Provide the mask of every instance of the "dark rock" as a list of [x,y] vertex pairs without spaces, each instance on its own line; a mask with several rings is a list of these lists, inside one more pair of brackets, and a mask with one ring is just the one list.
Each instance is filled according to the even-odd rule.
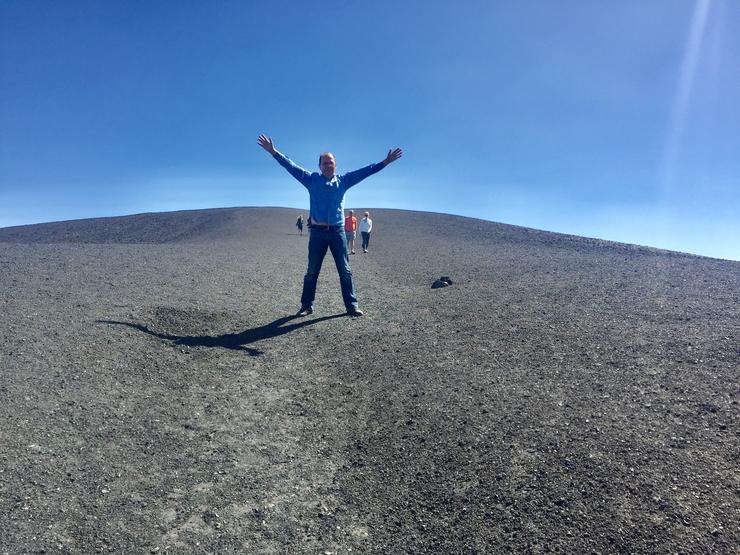
[[452,284],[453,283],[451,279],[447,276],[442,276],[433,283],[431,287],[433,289],[439,288],[446,287]]

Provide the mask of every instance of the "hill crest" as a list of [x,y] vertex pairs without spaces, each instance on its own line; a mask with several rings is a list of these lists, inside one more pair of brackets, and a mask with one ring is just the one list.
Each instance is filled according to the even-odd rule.
[[[232,207],[135,214],[131,215],[70,220],[0,228],[0,242],[39,244],[148,244],[191,243],[221,241],[226,242],[242,240],[247,234],[256,235],[293,232],[295,219],[301,209],[278,207]],[[562,248],[606,248],[621,251],[638,252],[706,258],[696,255],[644,246],[546,231],[450,214],[392,209],[371,209],[372,217],[377,224],[376,229],[399,232],[423,242],[426,236],[440,234],[457,234],[471,238],[519,243],[545,244]]]

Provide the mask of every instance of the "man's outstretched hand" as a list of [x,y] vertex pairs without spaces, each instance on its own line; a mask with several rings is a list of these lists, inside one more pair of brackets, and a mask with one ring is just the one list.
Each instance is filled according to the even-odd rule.
[[383,160],[383,164],[386,166],[402,157],[403,153],[402,148],[397,148],[388,151],[387,157]]
[[[257,142],[265,150],[273,156],[277,151],[271,138],[261,134],[258,138]],[[390,151],[389,154],[390,156]]]

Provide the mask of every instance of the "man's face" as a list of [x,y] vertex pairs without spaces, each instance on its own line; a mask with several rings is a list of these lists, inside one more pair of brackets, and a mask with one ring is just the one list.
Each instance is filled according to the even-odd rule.
[[330,153],[326,153],[321,156],[320,164],[320,168],[322,173],[324,177],[328,178],[332,178],[334,175],[336,167],[336,162],[334,156]]

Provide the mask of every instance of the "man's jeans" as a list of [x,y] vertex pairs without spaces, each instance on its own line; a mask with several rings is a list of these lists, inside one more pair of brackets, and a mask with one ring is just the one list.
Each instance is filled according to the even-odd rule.
[[318,277],[327,248],[331,250],[339,276],[343,299],[346,309],[357,308],[358,305],[353,286],[351,269],[349,263],[345,234],[343,229],[334,231],[311,228],[308,246],[308,268],[304,280],[304,285],[301,300],[301,307],[313,310],[313,304],[315,296]]

